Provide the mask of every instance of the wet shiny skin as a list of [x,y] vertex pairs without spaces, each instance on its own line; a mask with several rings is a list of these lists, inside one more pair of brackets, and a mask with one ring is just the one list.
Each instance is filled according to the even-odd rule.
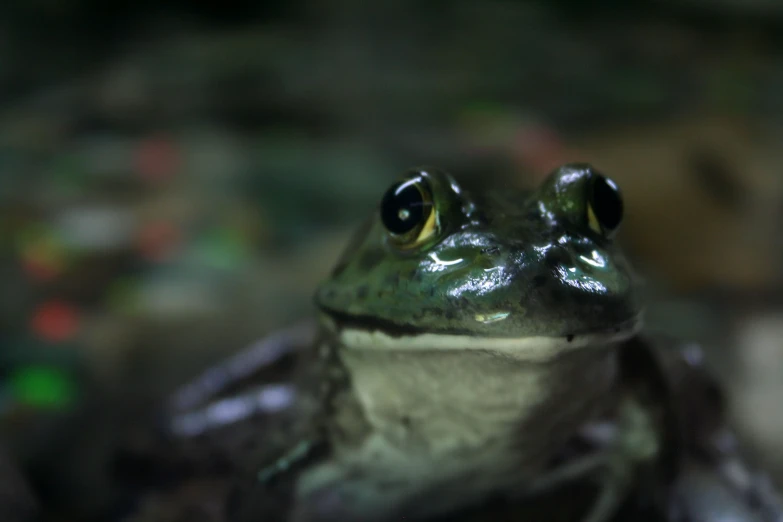
[[537,191],[525,194],[504,192],[466,194],[449,175],[426,169],[423,176],[431,189],[440,226],[432,239],[419,247],[402,250],[389,240],[389,233],[376,215],[363,228],[342,257],[331,278],[319,288],[315,301],[324,312],[339,315],[341,319],[371,320],[402,331],[468,334],[488,337],[573,336],[629,327],[639,315],[630,268],[608,237],[589,226],[589,190],[595,172],[586,165],[569,165],[557,170]]

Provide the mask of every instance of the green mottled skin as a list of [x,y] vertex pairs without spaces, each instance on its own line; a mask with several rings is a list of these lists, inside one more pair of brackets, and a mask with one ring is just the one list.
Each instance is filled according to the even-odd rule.
[[[586,165],[572,165],[558,170],[537,191],[527,194],[510,192],[463,193],[449,176],[435,171],[428,171],[442,227],[432,241],[412,251],[398,249],[389,243],[388,235],[377,214],[362,229],[344,254],[330,278],[319,287],[315,301],[324,311],[377,319],[408,330],[463,333],[496,337],[541,336],[565,336],[614,329],[636,319],[638,312],[630,269],[610,239],[590,229],[587,220],[587,194],[591,171]],[[505,319],[487,323],[492,314],[508,314]]]

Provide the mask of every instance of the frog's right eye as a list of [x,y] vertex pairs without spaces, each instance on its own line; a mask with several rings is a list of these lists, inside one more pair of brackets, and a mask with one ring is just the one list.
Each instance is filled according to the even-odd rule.
[[412,248],[423,243],[434,235],[437,229],[436,212],[430,187],[424,178],[419,174],[390,186],[384,195],[380,205],[380,218],[392,242],[400,248]]
[[623,216],[623,203],[618,186],[610,179],[598,173],[594,173],[590,181],[588,203],[588,224],[595,231],[608,237],[612,235],[619,226]]

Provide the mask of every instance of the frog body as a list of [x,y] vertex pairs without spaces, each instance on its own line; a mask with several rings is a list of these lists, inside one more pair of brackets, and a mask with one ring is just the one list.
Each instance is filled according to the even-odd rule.
[[[331,451],[331,458],[305,471],[296,482],[296,504],[318,512],[318,506],[336,502],[351,506],[358,519],[376,516],[379,509],[424,517],[452,507],[457,498],[466,503],[523,483],[533,483],[577,427],[607,411],[616,382],[617,360],[614,346],[636,333],[641,320],[630,269],[610,239],[622,216],[622,202],[615,184],[586,165],[568,165],[558,170],[536,192],[466,194],[452,177],[432,169],[415,169],[386,193],[378,211],[359,231],[327,281],[317,291],[316,302],[321,318],[320,352],[325,389],[322,415],[315,422]],[[317,514],[300,514],[298,520],[318,519]],[[287,469],[291,452],[281,457]]]
[[[336,458],[300,479],[298,495],[307,499],[325,489],[338,492],[365,518],[382,505],[387,513],[412,502],[424,491],[449,491],[449,505],[455,497],[478,499],[519,480],[532,482],[552,455],[579,425],[597,415],[615,381],[616,357],[610,346],[631,336],[638,328],[640,311],[634,298],[631,270],[612,246],[610,235],[619,223],[623,205],[612,182],[585,165],[571,165],[562,168],[533,194],[465,194],[451,176],[431,169],[414,170],[387,192],[376,216],[363,227],[329,278],[317,291],[316,302],[322,318],[323,356],[346,375],[351,397],[348,408],[363,421],[351,423],[360,433],[350,433],[340,421],[346,417],[338,400],[328,405],[332,413],[324,426]],[[428,510],[437,511],[435,496],[427,502]],[[303,500],[300,505],[315,506],[319,501]],[[349,488],[351,474],[362,477]]]

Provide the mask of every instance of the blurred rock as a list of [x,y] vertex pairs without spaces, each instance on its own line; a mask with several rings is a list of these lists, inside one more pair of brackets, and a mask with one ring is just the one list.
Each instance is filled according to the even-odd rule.
[[4,449],[0,449],[0,516],[4,522],[34,522],[41,514],[41,510],[28,485],[19,472],[16,466]]

